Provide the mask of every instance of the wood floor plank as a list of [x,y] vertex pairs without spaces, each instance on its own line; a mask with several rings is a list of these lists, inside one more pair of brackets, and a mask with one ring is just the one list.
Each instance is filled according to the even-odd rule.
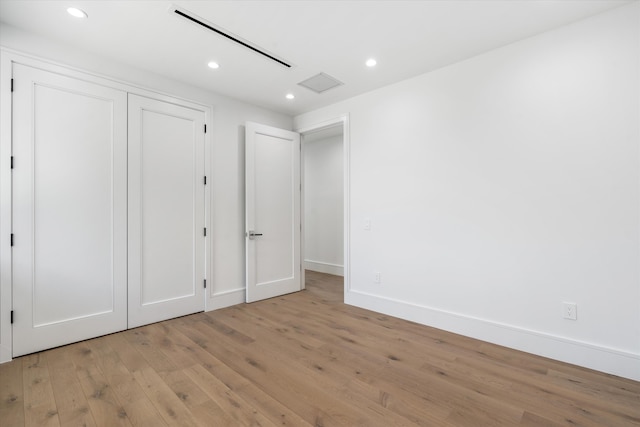
[[201,366],[194,366],[184,371],[188,377],[216,403],[234,422],[234,424],[243,425],[275,426],[276,425],[266,418],[263,414],[246,402],[223,383]]
[[342,278],[321,273],[307,272],[307,290],[267,300],[174,319],[20,358],[0,366],[0,425],[13,427],[58,425],[67,426],[238,426],[249,425],[302,427],[309,426],[447,426],[558,426],[640,427],[640,383],[476,340],[344,304]]
[[635,406],[638,410],[638,414],[640,417],[640,383],[615,377],[615,385],[607,382],[607,378],[601,375],[597,377],[593,377],[590,371],[576,371],[567,369],[563,370],[555,369],[549,369],[546,379],[562,387],[574,390],[578,392],[587,394],[598,400],[605,400],[606,404],[616,403],[625,406]]
[[160,348],[157,346],[152,345],[152,343],[154,332],[153,325],[149,325],[129,330],[121,333],[125,340],[141,354],[151,368],[157,372],[172,371],[177,368],[176,364],[162,352]]
[[22,365],[24,392],[25,425],[44,426],[59,426],[60,424],[58,413],[46,360],[47,353],[38,353],[22,357]]
[[100,369],[100,365],[97,360],[97,356],[92,352],[90,340],[69,346],[69,350],[68,355],[74,363],[76,370],[76,375],[86,397],[94,419],[98,425],[105,426],[131,426],[127,416],[126,411],[116,395],[112,387]]
[[25,424],[23,375],[22,370],[22,360],[18,359],[4,364],[0,364],[0,419],[8,425],[20,426]]
[[[577,423],[583,425],[606,425],[612,416],[631,422],[640,424],[640,406],[634,403],[625,405],[606,397],[600,398],[594,396],[588,391],[578,388],[572,383],[563,383],[550,379],[548,375],[539,375],[532,372],[520,372],[516,375],[508,369],[509,365],[502,363],[489,364],[470,358],[460,358],[459,365],[465,365],[475,372],[484,372],[491,377],[497,379],[509,377],[512,383],[509,389],[495,394],[502,399],[509,399],[526,411],[533,413],[544,413],[545,418],[555,422]],[[464,376],[459,376],[458,382],[468,382]],[[546,398],[554,395],[553,399]],[[570,419],[566,416],[571,413]]]
[[162,379],[158,373],[150,367],[134,372],[135,379],[142,387],[148,398],[155,407],[167,424],[178,426],[190,426],[197,425],[197,421],[181,400]]
[[[131,339],[127,339],[124,334],[113,334],[105,338],[111,350],[115,354],[122,365],[114,374],[117,392],[126,399],[125,410],[132,420],[132,424],[148,426],[174,425],[173,417],[177,416],[176,411],[157,400],[151,390],[144,390],[145,382],[139,380],[141,372],[147,372],[153,369],[135,345],[141,342],[138,338],[133,339],[134,345]],[[160,397],[169,402],[172,400],[168,397],[166,389]],[[119,376],[118,371],[128,372],[124,378]],[[166,360],[162,365],[166,367]],[[183,408],[179,408],[180,413]]]
[[267,373],[262,365],[256,361],[253,353],[238,353],[229,346],[215,344],[215,340],[211,338],[212,330],[204,325],[191,324],[187,326],[179,326],[180,331],[191,338],[208,351],[217,359],[228,366],[239,375],[250,380],[263,392],[272,396],[275,400],[280,402],[296,413],[307,423],[314,425],[348,425],[348,423],[338,421],[329,412],[333,407],[333,400],[327,401],[326,395],[310,396],[310,385],[303,383],[299,384],[295,383],[287,384],[282,378],[278,378],[276,373],[275,378]]
[[77,376],[76,375],[76,368],[67,353],[69,347],[63,347],[52,350],[47,353],[47,364],[61,425],[95,426],[96,425],[87,400]]
[[125,339],[124,332],[107,336],[103,338],[118,356],[120,360],[131,374],[144,369],[150,366],[146,359]]
[[119,354],[110,346],[108,340],[92,340],[87,343],[95,356],[95,362],[100,371],[116,395],[119,401],[125,404],[131,404],[141,399],[145,399],[146,395],[129,370],[122,361]]
[[[360,421],[365,425],[376,422],[369,417],[373,416],[387,425],[414,425],[410,420],[384,406],[379,398],[381,390],[374,390],[376,397],[371,399],[350,390],[350,380],[356,380],[355,374],[347,375],[334,369],[332,362],[323,363],[318,357],[317,353],[310,349],[299,345],[294,340],[293,345],[288,346],[282,340],[279,350],[263,347],[260,356],[255,359],[268,370],[273,371],[280,365],[289,367],[285,376],[291,372],[306,377],[308,382],[314,385],[316,395],[326,391],[333,397],[337,397],[340,401],[349,400],[358,410],[345,411],[344,415],[350,412],[352,417],[349,422],[354,423]],[[261,338],[267,341],[273,341],[278,339],[278,334],[264,329]],[[236,328],[244,328],[249,322],[237,322]],[[238,330],[229,326],[231,322],[227,316],[225,328]],[[271,360],[278,360],[278,365],[269,364]]]
[[[248,403],[260,409],[263,414],[272,422],[278,425],[285,426],[301,426],[310,425],[297,414],[258,388],[253,382],[242,376],[228,366],[217,359],[210,353],[206,349],[206,343],[201,341],[200,346],[178,331],[174,322],[171,327],[175,333],[172,338],[182,340],[184,351],[190,352],[197,360],[199,365],[205,369],[212,375],[220,380],[227,387]],[[211,413],[210,409],[206,413]],[[181,334],[182,338],[178,338]]]
[[155,406],[151,402],[150,400],[144,399],[139,399],[132,402],[126,402],[123,406],[129,420],[134,427],[156,427],[169,426],[160,415]]
[[[349,367],[350,371],[343,371],[342,376],[351,377],[375,387],[382,386],[382,391],[390,396],[397,395],[403,388],[405,395],[404,400],[422,402],[413,406],[422,406],[425,411],[421,415],[426,420],[441,419],[447,417],[451,409],[447,404],[448,399],[438,401],[438,394],[444,394],[441,388],[431,387],[429,378],[421,378],[419,370],[399,366],[400,359],[388,353],[389,347],[374,340],[374,345],[368,347],[361,344],[365,341],[360,337],[355,337],[358,341],[338,331],[334,334],[339,338],[316,350],[317,357],[324,354],[329,359],[325,363],[335,364],[340,367]],[[311,319],[309,325],[304,325],[310,332],[316,328],[319,332],[323,328],[317,325],[316,319]],[[387,371],[383,370],[391,363],[396,364],[395,368]],[[389,381],[375,381],[382,378],[389,379]],[[411,388],[411,394],[406,394],[407,388]],[[395,387],[394,382],[401,385]],[[410,417],[410,413],[404,415]],[[301,324],[301,320],[296,321]]]
[[519,425],[525,427],[558,427],[564,425],[562,424],[556,423],[548,419],[541,415],[525,411]]
[[207,402],[191,408],[191,411],[201,427],[219,426],[231,426],[235,425],[234,420],[218,406]]
[[311,334],[297,327],[297,324],[289,325],[281,318],[273,313],[268,313],[270,316],[263,316],[261,310],[264,307],[260,305],[254,305],[251,310],[242,305],[238,306],[230,307],[228,318],[235,318],[242,315],[243,319],[250,318],[255,326],[255,330],[252,336],[256,335],[260,335],[261,331],[265,327],[280,333],[289,338],[300,342],[300,344],[310,348],[317,348],[325,344],[324,340],[317,338]]
[[[131,424],[135,426],[163,426],[167,425],[154,405],[148,400],[145,392],[119,356],[128,354],[127,350],[134,354],[133,359],[137,356],[141,357],[133,348],[126,346],[119,347],[118,344],[123,342],[111,335],[110,339],[91,340],[88,344],[96,357],[96,363],[115,394]],[[126,349],[121,354],[113,349],[112,343],[121,350]],[[134,364],[137,368],[142,365]],[[145,361],[143,366],[148,367]]]
[[[282,343],[281,347],[292,359],[290,366],[299,366],[310,371],[309,375],[310,379],[319,386],[332,392],[346,399],[357,400],[359,404],[391,419],[386,421],[395,425],[399,425],[408,421],[415,424],[421,424],[435,421],[433,414],[435,408],[427,408],[424,401],[407,396],[403,399],[394,399],[397,390],[391,387],[379,388],[366,381],[362,370],[353,370],[346,364],[337,363],[337,358],[333,355],[326,354],[319,348],[311,348],[299,341],[295,335],[290,335],[288,330],[274,326],[266,327],[263,321],[256,322],[249,316],[245,314],[246,310],[237,310],[232,319],[226,318],[227,323],[239,329],[247,328],[251,329],[261,325],[261,338],[274,341],[278,340]],[[377,375],[380,368],[379,364],[372,372],[376,371],[371,375]],[[391,411],[401,418],[395,417],[386,411]],[[362,367],[359,360],[357,365]]]
[[206,403],[214,403],[207,396],[206,392],[201,388],[187,375],[183,369],[180,370],[168,372],[161,374],[162,379],[183,403],[190,409]]
[[150,332],[149,337],[152,345],[158,348],[163,355],[172,362],[176,369],[185,369],[190,367],[197,363],[189,349],[193,342],[186,343],[182,340],[182,336],[177,334],[170,326],[171,323],[166,321],[147,326]]
[[163,379],[172,390],[182,401],[192,414],[198,423],[203,426],[218,425],[234,425],[235,423],[232,417],[225,412],[216,402],[209,398],[205,390],[201,388],[186,374],[184,370],[177,370],[179,371],[167,372],[162,375]]

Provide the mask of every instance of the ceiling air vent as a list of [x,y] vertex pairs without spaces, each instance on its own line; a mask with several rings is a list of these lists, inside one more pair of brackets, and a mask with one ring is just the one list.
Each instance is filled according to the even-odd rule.
[[285,67],[290,68],[293,66],[275,55],[270,53],[258,46],[211,23],[184,9],[172,5],[172,6],[169,10],[175,14],[210,31],[215,33],[239,45],[263,56]]
[[338,86],[343,85],[343,83],[333,77],[328,75],[324,73],[320,73],[297,84],[320,94]]

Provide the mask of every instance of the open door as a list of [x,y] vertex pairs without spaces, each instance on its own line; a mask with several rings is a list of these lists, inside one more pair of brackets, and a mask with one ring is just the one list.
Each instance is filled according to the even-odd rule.
[[300,232],[300,134],[255,123],[247,122],[246,127],[245,188],[246,208],[246,302],[253,302],[301,290]]

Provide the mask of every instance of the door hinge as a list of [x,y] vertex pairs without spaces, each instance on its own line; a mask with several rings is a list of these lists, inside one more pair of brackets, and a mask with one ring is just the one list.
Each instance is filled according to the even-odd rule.
[[204,176],[204,185],[208,184],[207,183],[207,178],[208,177]]
[[208,125],[204,124],[204,133],[207,133],[207,126]]
[[14,322],[14,312],[15,311],[11,310],[10,315],[10,323],[13,324]]
[[11,233],[10,238],[10,244],[12,248],[14,245],[14,235],[15,234]]
[[203,283],[204,281],[204,287],[206,290],[207,284],[206,283],[206,279],[204,279]]
[[12,155],[10,158],[10,168],[13,169],[14,169],[14,158]]
[[12,77],[11,82],[11,92],[14,92],[14,80]]
[[207,234],[207,229],[205,226],[204,231],[204,236],[208,235]]

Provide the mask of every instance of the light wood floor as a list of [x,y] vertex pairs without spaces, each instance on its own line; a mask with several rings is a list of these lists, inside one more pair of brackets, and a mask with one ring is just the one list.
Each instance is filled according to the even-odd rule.
[[640,383],[541,358],[342,304],[342,278],[318,273],[308,273],[308,290],[261,302],[171,320],[35,354],[0,365],[0,426],[162,426],[166,425],[203,426],[402,426],[406,425],[445,426],[640,426]]

